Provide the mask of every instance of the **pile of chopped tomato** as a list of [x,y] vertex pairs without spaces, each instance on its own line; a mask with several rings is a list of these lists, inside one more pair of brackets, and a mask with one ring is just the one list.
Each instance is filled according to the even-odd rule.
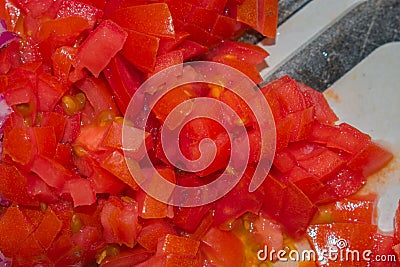
[[[392,241],[376,234],[376,230],[367,220],[370,200],[343,199],[358,191],[366,181],[366,177],[383,167],[393,157],[390,153],[372,141],[369,136],[345,123],[336,125],[337,117],[329,107],[322,94],[285,76],[260,89],[271,107],[277,129],[277,150],[270,174],[255,192],[249,193],[248,188],[254,168],[260,157],[260,132],[256,121],[248,106],[233,92],[221,86],[202,84],[192,84],[170,91],[155,106],[146,125],[146,140],[137,142],[137,150],[149,154],[159,173],[170,182],[185,186],[203,185],[217,178],[229,160],[230,142],[226,132],[217,122],[201,118],[190,121],[179,134],[182,153],[189,159],[199,158],[199,142],[205,138],[213,139],[217,147],[217,159],[205,170],[195,173],[183,172],[170,164],[162,151],[160,134],[165,118],[174,107],[191,98],[210,97],[228,104],[239,116],[242,124],[246,126],[250,144],[249,166],[236,187],[220,200],[203,206],[190,208],[169,206],[147,195],[136,183],[125,161],[121,138],[125,112],[133,94],[146,79],[164,68],[191,60],[208,60],[229,65],[245,73],[258,85],[262,80],[256,68],[268,54],[257,46],[232,41],[246,29],[252,28],[269,37],[274,37],[277,23],[277,0],[158,1],[100,0],[7,0],[0,3],[0,17],[4,18],[8,28],[21,37],[0,50],[0,92],[13,111],[3,125],[3,148],[0,164],[0,196],[8,201],[1,207],[0,226],[0,252],[13,260],[13,266],[89,266],[96,263],[102,266],[240,266],[256,262],[256,251],[265,244],[273,248],[282,248],[287,236],[296,239],[304,236],[308,227],[318,233],[311,240],[318,248],[323,245],[328,234],[335,231],[350,239],[349,228],[356,224],[358,230],[382,238],[374,243],[381,252]],[[329,207],[334,219],[309,226],[318,211],[328,203],[342,203],[346,201],[360,201],[360,211],[342,215],[336,207]],[[142,133],[133,121],[130,126],[141,141]]]

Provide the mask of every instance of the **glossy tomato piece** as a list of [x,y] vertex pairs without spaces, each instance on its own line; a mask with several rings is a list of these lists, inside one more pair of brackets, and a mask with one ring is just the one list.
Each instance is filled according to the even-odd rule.
[[162,238],[160,238],[158,242],[157,247],[156,255],[181,254],[180,255],[195,257],[197,253],[199,248],[200,243],[198,240],[194,240],[190,238],[180,236],[171,234],[167,234]]
[[89,180],[81,178],[82,177],[76,177],[65,182],[65,183],[62,190],[64,193],[70,194],[74,204],[74,207],[85,205],[90,205],[96,202],[96,196],[94,191]]
[[[126,110],[133,95],[137,90],[143,81],[143,73],[142,73],[128,62],[125,58],[117,54],[111,61],[104,71],[105,76],[110,86],[116,102],[122,114],[125,114]],[[137,103],[138,107],[142,107],[142,103]]]
[[44,156],[49,158],[53,158],[55,155],[57,146],[57,142],[55,132],[53,127],[34,127],[33,130],[34,137],[36,142],[35,141],[37,148],[37,153]]
[[155,252],[157,250],[157,246],[160,238],[163,238],[168,234],[176,235],[177,234],[171,224],[164,220],[158,220],[154,222],[151,222],[147,225],[142,228],[137,238],[138,243],[143,247],[148,250]]
[[[253,0],[243,0],[238,3],[237,10],[237,20],[246,24],[250,26],[265,36],[271,38],[275,38],[276,34],[276,29],[278,22],[278,2],[269,0],[261,0],[257,1]],[[258,16],[254,15],[258,13]]]
[[196,42],[189,40],[184,40],[180,46],[179,45],[179,50],[182,51],[183,59],[183,61],[188,61],[188,60],[196,58],[204,54],[208,51],[208,48]]
[[354,197],[352,198],[347,198],[336,201],[336,202],[325,205],[319,207],[319,211],[320,215],[315,219],[319,220],[323,220],[323,217],[327,216],[329,220],[325,222],[345,223],[350,222],[359,223],[363,223],[372,224],[375,214],[375,200],[373,197],[364,199],[362,198],[358,199]]
[[54,112],[43,112],[42,115],[41,123],[41,127],[52,127],[54,131],[54,133],[56,137],[57,142],[60,142],[63,138],[66,127],[67,121],[61,114]]
[[[154,4],[141,5],[137,5],[118,9],[109,17],[114,21],[123,27],[140,32],[160,37],[174,37],[175,33],[174,27],[172,21],[172,17],[169,9],[167,3],[152,3]],[[148,18],[152,18],[151,22]]]
[[300,89],[301,89],[304,96],[306,102],[309,107],[313,106],[315,111],[315,119],[320,122],[323,123],[328,123],[328,124],[336,122],[339,119],[330,107],[326,99],[322,93],[316,90],[301,83],[298,83]]
[[76,86],[83,92],[84,92],[86,97],[89,101],[91,105],[94,109],[96,115],[99,115],[101,112],[106,111],[113,112],[115,116],[119,114],[117,106],[114,101],[112,97],[111,91],[109,87],[106,82],[102,79],[96,79],[92,77],[89,77],[77,83]]
[[64,84],[68,83],[69,79],[69,76],[73,62],[73,58],[74,58],[77,51],[78,50],[74,47],[68,46],[61,46],[55,50],[52,56],[53,65],[53,69],[54,75],[60,79]]
[[[321,224],[311,225],[309,228],[307,237],[313,246],[317,253],[322,254],[323,250],[327,251],[324,255],[325,259],[321,259],[323,266],[343,266],[344,262],[351,266],[368,266],[367,263],[363,257],[363,253],[368,250],[371,250],[374,246],[374,237],[377,230],[377,226],[369,224],[357,223],[332,223],[330,224]],[[347,249],[353,251],[358,251],[359,258],[357,260],[357,254],[351,255],[345,253]],[[331,255],[338,257],[339,260],[335,260],[335,258],[329,257],[329,251],[331,251]],[[336,253],[332,252],[334,249]]]
[[112,243],[123,244],[131,248],[135,245],[137,236],[139,231],[138,214],[138,209],[136,201],[125,202],[116,197],[111,197],[106,201],[104,202],[103,207],[101,211],[101,223],[104,229],[103,234],[104,240],[108,243]]
[[[78,49],[78,51],[75,57],[74,67],[79,70],[85,68],[86,68],[96,77],[98,77],[100,73],[108,64],[113,57],[122,49],[127,37],[127,34],[121,27],[110,20],[104,20],[100,25],[95,28],[85,40]],[[100,58],[99,55],[103,55]]]
[[363,133],[357,129],[350,125],[346,123],[341,123],[330,140],[328,140],[327,146],[330,147],[343,150],[353,155],[357,153],[366,147],[369,143],[371,139],[368,135]]
[[348,163],[349,168],[356,171],[361,171],[364,176],[368,176],[376,172],[381,169],[390,162],[394,155],[389,151],[382,147],[378,144],[370,141],[365,148],[355,155],[353,159],[351,159]]
[[12,128],[11,130],[4,133],[3,146],[3,153],[11,157],[13,161],[25,165],[32,163],[33,157],[37,151],[34,145],[33,135],[31,129],[27,128]]
[[186,39],[190,34],[186,32],[182,31],[176,31],[175,36],[175,38],[164,37],[160,38],[160,41],[157,53],[160,55],[171,51],[176,49],[176,48],[181,46],[181,45]]
[[66,181],[72,178],[72,173],[61,165],[53,160],[43,156],[39,155],[35,157],[35,158],[32,164],[31,170],[35,173],[44,181],[50,186],[58,189],[62,189]]
[[81,118],[81,114],[79,113],[75,113],[74,115],[70,116],[64,116],[66,117],[66,121],[64,133],[62,138],[62,142],[67,143],[71,143],[78,137],[80,130]]
[[155,67],[158,51],[160,40],[160,38],[144,33],[139,32],[134,30],[126,29],[128,36],[124,46],[121,52],[124,57],[131,63],[140,70],[144,72],[153,72]]
[[[87,3],[93,1],[86,1],[66,0],[62,0],[56,16],[59,18],[74,17],[78,17],[83,18],[90,22],[91,27],[92,25],[93,27],[97,20],[101,18],[103,14],[102,10],[92,3]],[[100,0],[96,2],[101,2]]]
[[100,166],[111,173],[134,190],[138,190],[138,186],[136,182],[132,176],[125,161],[125,157],[120,152],[116,151],[114,151],[106,158],[100,163]]

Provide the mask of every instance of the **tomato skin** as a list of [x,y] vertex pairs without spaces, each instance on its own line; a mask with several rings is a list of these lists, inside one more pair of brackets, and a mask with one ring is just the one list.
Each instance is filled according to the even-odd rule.
[[39,203],[35,200],[32,197],[28,192],[28,182],[26,177],[14,166],[1,163],[0,166],[0,192],[3,197],[8,200],[15,204],[18,204],[32,206],[38,206]]
[[[78,49],[73,65],[79,70],[85,67],[97,78],[102,70],[106,67],[112,58],[122,49],[128,34],[120,27],[120,26],[109,20],[105,20],[93,31],[89,35]],[[97,55],[102,55],[102,57],[98,57]]]
[[[117,9],[110,17],[114,21],[123,27],[143,33],[152,35],[160,37],[174,37],[175,35],[174,27],[172,23],[172,18],[167,4],[163,3],[153,3],[155,4],[140,5]],[[150,17],[152,18],[151,22],[147,19]]]

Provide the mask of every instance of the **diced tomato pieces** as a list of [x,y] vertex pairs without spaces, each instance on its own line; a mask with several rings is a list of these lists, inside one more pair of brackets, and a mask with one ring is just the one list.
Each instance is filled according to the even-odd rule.
[[119,26],[110,20],[104,20],[85,40],[79,48],[75,57],[75,61],[73,64],[78,70],[81,69],[86,68],[96,77],[98,77],[100,73],[108,64],[113,57],[122,49],[128,34]]
[[37,149],[37,153],[44,156],[49,158],[53,158],[55,155],[57,146],[57,142],[55,132],[53,127],[35,127],[34,126],[33,131],[35,138]]
[[94,109],[96,115],[99,115],[101,112],[106,111],[113,112],[115,116],[119,114],[117,106],[113,100],[112,95],[110,89],[105,81],[101,79],[96,79],[92,77],[89,77],[77,83],[78,88],[85,93],[86,97],[89,101]]
[[139,227],[138,220],[138,209],[136,201],[126,202],[122,202],[119,198],[115,197],[110,197],[104,204],[101,213],[101,223],[104,228],[103,237],[106,242],[111,243],[123,244],[129,247],[133,247],[135,245]]
[[346,123],[342,123],[337,130],[330,140],[328,140],[327,146],[330,147],[343,150],[354,155],[363,149],[367,146],[371,139],[368,135],[363,133],[355,128]]
[[0,219],[0,234],[2,238],[0,240],[0,245],[2,253],[7,257],[11,257],[15,255],[20,247],[32,232],[33,230],[32,226],[28,222],[18,206],[10,206],[6,211]]
[[62,226],[62,223],[54,213],[50,207],[48,207],[41,222],[36,230],[35,229],[34,235],[35,237],[43,248],[48,249],[51,245],[55,239],[57,235],[61,230]]
[[95,124],[91,124],[81,128],[80,131],[79,135],[75,140],[74,144],[79,145],[91,151],[105,150],[106,149],[102,148],[102,143],[110,127],[109,125],[103,126],[93,125]]
[[40,155],[35,157],[32,166],[30,170],[39,175],[42,180],[46,182],[49,186],[54,187],[58,189],[63,189],[64,183],[72,177],[72,174],[61,165],[56,162],[55,161]]
[[[120,109],[121,113],[125,114],[126,110],[133,95],[137,90],[141,84],[143,80],[143,75],[140,71],[135,68],[123,57],[117,54],[111,61],[107,68],[103,71],[115,97],[115,101]],[[141,106],[141,103],[137,103],[138,106]]]
[[68,193],[70,194],[72,199],[73,199],[74,207],[85,205],[90,205],[96,202],[96,196],[89,180],[84,179],[79,177],[80,178],[74,178],[69,180],[65,182],[63,189],[63,192]]
[[163,220],[160,220],[143,227],[139,234],[137,238],[137,240],[140,245],[148,250],[153,251],[153,252],[157,250],[157,246],[160,238],[164,238],[167,234],[176,235],[176,232],[172,226],[167,222]]
[[81,116],[81,114],[79,113],[75,113],[74,115],[66,117],[66,121],[64,133],[62,138],[62,142],[67,143],[72,143],[78,136],[80,132]]
[[12,160],[23,165],[27,165],[28,163],[32,162],[33,158],[37,151],[34,145],[32,136],[33,137],[28,128],[12,128],[11,130],[4,133],[3,148],[3,153],[10,156]]
[[41,127],[51,127],[54,129],[54,133],[56,137],[57,142],[60,142],[63,138],[66,127],[67,121],[61,114],[54,112],[45,112],[42,114]]
[[339,119],[330,107],[326,99],[322,93],[315,90],[301,83],[298,83],[299,87],[302,91],[305,98],[305,100],[308,104],[310,106],[314,106],[315,114],[315,119],[320,122],[323,123],[333,123],[335,122]]
[[306,230],[312,219],[316,213],[317,209],[316,207],[310,200],[297,186],[292,183],[288,183],[285,192],[283,201],[282,208],[279,214],[278,221],[285,227],[288,232],[292,237],[297,238],[303,236]]
[[343,166],[344,162],[338,154],[330,150],[325,150],[317,156],[310,158],[311,159],[299,160],[298,162],[300,166],[310,173],[316,176],[321,178],[322,180],[333,173],[339,170]]
[[125,159],[123,155],[119,152],[115,151],[109,155],[106,159],[100,163],[100,166],[114,175],[123,182],[133,189],[136,190],[138,189],[138,186],[131,174],[125,161]]

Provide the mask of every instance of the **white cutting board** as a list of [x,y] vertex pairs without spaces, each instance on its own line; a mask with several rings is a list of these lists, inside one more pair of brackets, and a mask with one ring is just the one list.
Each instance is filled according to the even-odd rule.
[[374,51],[326,91],[324,93],[329,103],[340,119],[371,135],[374,140],[376,140],[392,151],[395,157],[389,165],[377,174],[372,176],[368,180],[367,185],[361,192],[375,192],[379,194],[380,198],[378,202],[378,226],[383,231],[392,231],[394,214],[400,195],[400,42],[396,42],[383,45]]

